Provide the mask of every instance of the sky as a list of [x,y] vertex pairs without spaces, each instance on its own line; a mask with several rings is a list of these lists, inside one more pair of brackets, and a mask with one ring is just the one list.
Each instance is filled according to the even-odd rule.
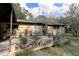
[[34,17],[37,17],[39,15],[43,15],[51,17],[59,17],[63,15],[69,8],[70,3],[21,3],[21,5],[20,3],[21,7],[23,7],[31,13],[32,13]]

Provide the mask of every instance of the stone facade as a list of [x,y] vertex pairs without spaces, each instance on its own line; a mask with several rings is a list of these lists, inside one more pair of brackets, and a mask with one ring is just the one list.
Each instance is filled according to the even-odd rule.
[[[38,32],[37,36],[38,34],[43,35],[44,28],[43,30],[44,26],[43,25],[39,25],[31,24],[21,24],[18,26],[17,33],[16,32],[17,36],[22,35],[24,36],[26,31],[28,36],[29,34],[30,36],[30,32],[33,36],[35,32]],[[60,34],[64,34],[65,30],[63,26],[60,26],[56,28],[53,26],[47,26],[47,34],[52,34],[53,35]]]
[[47,30],[48,34],[56,35],[59,34],[64,34],[65,30],[65,28],[61,26],[57,27],[53,26],[48,26]]
[[27,32],[27,36],[28,35],[31,33],[33,36],[35,32],[39,32],[41,36],[42,34],[42,26],[40,25],[32,25],[28,24],[26,25],[19,25],[17,30],[16,33],[18,38],[19,35],[23,35],[24,37],[26,31]]

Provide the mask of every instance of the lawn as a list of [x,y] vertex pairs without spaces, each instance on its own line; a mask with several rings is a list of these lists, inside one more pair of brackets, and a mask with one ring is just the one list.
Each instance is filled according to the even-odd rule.
[[42,49],[38,51],[33,52],[28,50],[29,51],[26,50],[16,53],[16,56],[79,56],[79,37],[73,37],[73,35],[68,33],[65,34],[66,38],[70,40],[70,44],[68,45],[63,46],[59,47],[51,47],[43,49]]

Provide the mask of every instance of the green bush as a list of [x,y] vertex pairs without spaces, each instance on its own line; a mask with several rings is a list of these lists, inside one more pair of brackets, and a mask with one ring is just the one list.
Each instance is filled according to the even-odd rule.
[[65,45],[64,42],[59,42],[59,46],[61,46],[61,47]]
[[37,35],[33,35],[32,38],[36,40],[36,41],[40,39],[41,38]]
[[27,44],[27,38],[26,37],[22,37],[20,34],[20,43],[23,44]]
[[35,31],[34,33],[33,31],[33,35],[40,36],[43,34],[40,32]]
[[21,11],[21,7],[15,4],[12,4],[13,7],[16,15],[17,19],[25,19],[26,15]]
[[59,46],[63,46],[71,44],[69,43],[71,42],[67,39],[63,37],[59,39],[59,44],[58,42]]
[[34,35],[32,35],[32,39],[35,39],[36,41],[40,39],[40,33],[38,32],[34,32]]
[[62,35],[58,35],[54,36],[54,45],[57,46],[62,46],[67,45],[71,42],[67,39],[66,38],[64,34]]

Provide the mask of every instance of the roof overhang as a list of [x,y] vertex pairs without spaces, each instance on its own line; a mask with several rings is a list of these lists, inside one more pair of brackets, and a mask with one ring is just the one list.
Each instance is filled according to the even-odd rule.
[[10,17],[12,9],[13,11],[13,17],[12,15],[13,19],[12,19],[14,24],[15,21],[16,23],[16,16],[13,8],[11,3],[0,3],[0,22],[5,22],[10,23],[10,19],[11,15]]
[[50,23],[40,22],[27,20],[19,19],[17,19],[17,23],[20,24],[31,24],[42,25],[55,26],[64,26],[64,24],[60,23]]

